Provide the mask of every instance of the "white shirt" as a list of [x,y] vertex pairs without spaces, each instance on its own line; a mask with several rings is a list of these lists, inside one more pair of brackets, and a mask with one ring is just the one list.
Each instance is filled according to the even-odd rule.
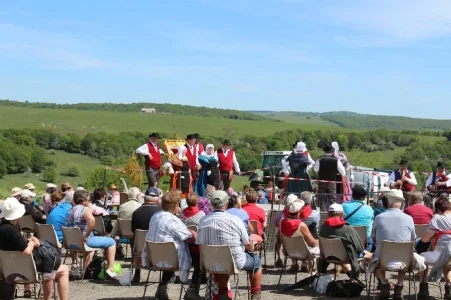
[[[346,174],[346,173],[345,169],[343,165],[339,159],[337,159],[337,168],[340,175],[345,176]],[[315,164],[314,166],[314,170],[315,172],[319,172],[320,166],[320,159],[318,159]]]
[[[233,164],[234,168],[237,173],[240,173],[240,169],[239,164],[236,158],[235,152],[233,150]],[[231,149],[227,150],[223,149],[225,148],[221,148],[223,152],[224,156],[228,157],[227,156],[229,152],[230,150]],[[217,151],[215,151],[214,155],[218,162],[219,162],[218,155]],[[219,164],[218,167],[219,169]]]
[[[433,174],[431,174],[427,180],[425,186],[427,188],[431,185],[435,185],[435,182],[433,182]],[[446,186],[447,188],[451,186],[451,174],[445,176],[449,179],[446,182]]]
[[[415,176],[413,172],[409,173],[410,178],[405,177],[406,182],[407,182],[415,186],[417,185],[417,181]],[[389,184],[390,186],[395,183],[395,171],[393,171],[390,176],[389,179]]]
[[[282,160],[282,164],[283,170],[282,170],[285,174],[289,174],[290,172],[290,168],[289,163],[287,160],[287,158],[291,155],[286,155]],[[314,166],[315,162],[310,155],[310,153],[308,153],[308,158],[309,164],[307,168],[307,172],[308,171]]]
[[[143,156],[148,156],[150,155],[148,147],[148,145],[147,143],[143,145],[136,150],[136,154],[145,155]],[[151,140],[150,142],[153,146],[156,151],[159,149],[160,153],[164,155],[164,151],[158,148],[158,144],[154,143]]]

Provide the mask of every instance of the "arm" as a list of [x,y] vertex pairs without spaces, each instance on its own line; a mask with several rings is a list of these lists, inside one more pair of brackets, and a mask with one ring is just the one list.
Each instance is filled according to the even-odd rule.
[[233,152],[233,162],[234,168],[237,173],[241,173],[240,169],[239,164],[236,158],[235,152]]
[[343,165],[340,160],[337,160],[337,167],[338,171],[342,176],[346,176],[346,171]]
[[391,186],[396,183],[395,180],[395,173],[394,171],[390,174],[389,179],[389,185]]
[[289,169],[289,162],[287,160],[288,156],[287,156],[283,158],[281,162],[282,164],[283,169],[282,170],[287,177],[289,173],[288,167]]
[[308,158],[309,164],[307,168],[307,171],[311,170],[314,166],[315,164],[315,162],[312,158],[309,152],[308,154]]
[[300,227],[300,231],[306,242],[309,247],[315,247],[319,245],[319,244],[318,240],[314,239],[305,223],[302,223]]
[[446,183],[446,187],[450,187],[451,185],[451,175],[449,175],[447,176],[448,180],[444,183]]
[[84,217],[86,220],[87,224],[85,232],[84,238],[85,242],[90,235],[95,225],[95,219],[90,208],[86,208],[84,212]]
[[411,184],[415,186],[417,185],[417,181],[415,176],[413,172],[412,172],[409,174],[411,178],[407,178],[406,176],[405,181],[406,181]]
[[136,154],[144,155],[145,156],[149,156],[150,154],[148,150],[148,146],[149,145],[145,144],[143,145],[136,150]]
[[432,180],[433,182],[433,174],[431,174],[428,178],[425,184],[425,188],[429,188],[433,183]]
[[314,170],[315,172],[319,172],[320,166],[320,159],[318,159],[315,164],[314,166]]
[[32,215],[31,216],[35,222],[39,222],[43,219],[42,217],[42,213],[37,211],[36,210],[31,204],[27,204],[26,206],[25,204],[26,213],[30,215]]
[[197,234],[193,231],[189,230],[191,234],[191,236],[185,239],[184,242],[188,244],[195,244],[197,240]]
[[160,147],[159,151],[161,155],[165,155],[165,153]]

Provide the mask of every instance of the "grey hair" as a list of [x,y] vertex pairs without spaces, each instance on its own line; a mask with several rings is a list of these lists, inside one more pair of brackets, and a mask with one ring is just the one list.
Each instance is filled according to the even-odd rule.
[[304,201],[306,205],[311,203],[313,198],[313,194],[311,192],[305,191],[300,194],[300,199]]
[[139,189],[140,188],[134,187],[133,187],[128,190],[128,196],[129,200],[133,199],[136,200],[140,200],[136,198],[137,195],[141,193]]

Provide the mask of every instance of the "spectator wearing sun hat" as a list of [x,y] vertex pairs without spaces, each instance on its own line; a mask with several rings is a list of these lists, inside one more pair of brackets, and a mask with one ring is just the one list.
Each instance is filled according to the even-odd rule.
[[108,195],[107,202],[109,204],[120,204],[120,194],[115,184],[112,184],[110,187]]
[[27,189],[25,189],[21,191],[20,196],[20,203],[24,205],[25,209],[25,215],[30,215],[36,223],[45,224],[46,222],[46,215],[41,211],[34,208],[31,203],[32,203],[32,197],[33,193]]
[[20,195],[22,191],[22,189],[18,187],[14,187],[11,192],[10,197],[14,198],[18,200],[20,200]]

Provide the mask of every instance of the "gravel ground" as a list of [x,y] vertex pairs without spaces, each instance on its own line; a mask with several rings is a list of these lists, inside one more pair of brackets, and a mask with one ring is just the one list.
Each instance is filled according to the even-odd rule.
[[[85,280],[82,284],[79,280],[70,282],[70,300],[98,299],[141,299],[144,291],[144,283],[148,272],[143,270],[141,277],[142,283],[137,286],[121,286],[118,282],[109,280],[105,281],[98,280],[94,281]],[[315,296],[310,288],[299,289],[289,293],[283,294],[277,292],[277,284],[280,272],[280,269],[275,269],[268,267],[264,272],[262,287],[262,299],[276,299],[280,300],[291,299],[328,299],[331,298],[317,294]],[[171,299],[178,299],[180,291],[180,284],[169,284],[169,294]],[[293,283],[295,279],[294,274],[287,274],[282,277],[281,288],[282,289]],[[440,293],[438,287],[430,285],[431,298],[440,299]],[[246,278],[243,271],[240,276],[240,287],[239,292],[244,294],[245,290]],[[157,299],[153,297],[157,286],[153,285],[148,288],[146,299]],[[130,266],[130,260],[120,261],[124,270],[128,270]],[[267,257],[268,261],[268,265],[272,266],[274,253],[268,252]],[[406,281],[403,293],[405,299],[408,299],[408,282]],[[153,271],[149,279],[152,281],[158,280],[158,273]],[[298,273],[298,280],[309,276],[305,273]],[[361,297],[353,299],[367,299],[367,293],[363,291]],[[391,282],[395,282],[395,273],[390,273],[388,278],[392,277]],[[247,295],[240,295],[239,299],[247,300]],[[348,276],[341,274],[338,279],[346,279]],[[201,296],[204,296],[205,290],[201,290]],[[22,296],[22,288],[17,295]],[[413,289],[411,299],[415,299]],[[361,280],[364,281],[364,275],[361,275]],[[416,285],[418,290],[418,280]],[[232,287],[236,286],[232,282]],[[205,289],[205,286],[200,287]]]

